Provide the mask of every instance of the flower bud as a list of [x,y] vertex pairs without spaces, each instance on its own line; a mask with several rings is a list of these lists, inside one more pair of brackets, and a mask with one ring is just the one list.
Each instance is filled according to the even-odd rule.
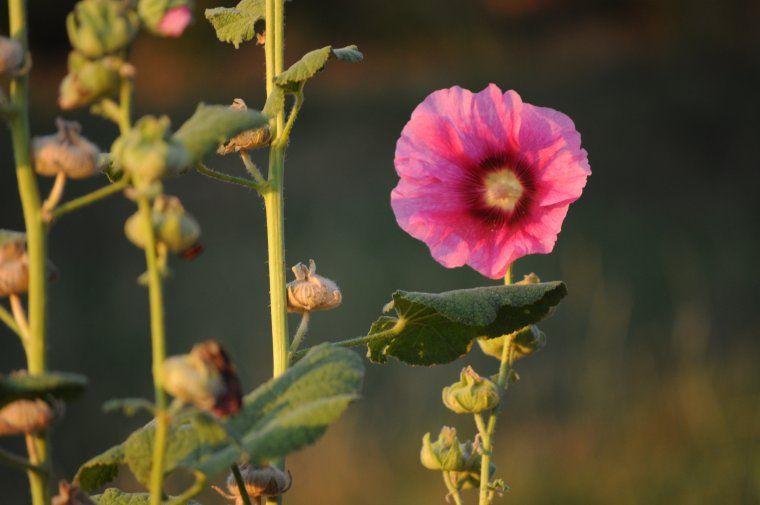
[[[280,496],[289,490],[292,484],[292,478],[290,474],[272,466],[257,467],[246,464],[240,467],[240,472],[247,494],[256,501],[261,498],[267,498]],[[230,474],[227,480],[227,487],[229,494],[225,493],[222,495],[229,499],[235,500],[235,505],[243,505],[244,501],[240,495],[240,490],[233,474]]]
[[24,52],[20,43],[13,39],[1,36],[0,37],[0,76],[8,76],[12,77],[18,74],[22,70],[24,59]]
[[162,2],[157,2],[154,0],[139,0],[137,6],[139,15],[145,25],[156,35],[167,37],[180,37],[192,20],[192,12],[191,8],[193,4],[192,0],[169,0]]
[[136,186],[141,187],[146,187],[165,176],[178,174],[190,164],[189,155],[183,145],[173,139],[171,135],[169,118],[165,116],[158,118],[151,116],[145,116],[136,122],[135,126],[128,132],[119,137],[114,143],[111,150],[113,159],[121,169],[132,175]]
[[51,505],[96,505],[94,501],[82,491],[78,486],[71,484],[64,480],[59,482],[59,493],[54,498],[53,496]]
[[[177,197],[166,195],[159,195],[154,201],[152,211],[153,226],[157,242],[164,244],[170,251],[184,256],[188,251],[195,251],[198,247],[198,240],[200,236],[200,227],[196,220],[186,211]],[[147,233],[142,216],[138,212],[129,217],[125,224],[125,234],[131,242],[140,248],[144,248],[147,241]]]
[[34,433],[44,431],[57,419],[61,416],[63,409],[63,404],[59,402],[49,403],[41,399],[33,400],[17,400],[6,405],[0,409],[0,436],[10,436]]
[[[480,484],[480,475],[482,460],[482,453],[477,437],[475,443],[468,441],[462,445],[462,450],[464,458],[464,463],[461,470],[451,471],[446,472],[449,480],[458,491],[478,488]],[[497,469],[494,464],[490,462],[489,467],[490,470],[489,475],[493,475]]]
[[500,398],[498,386],[490,380],[480,376],[469,366],[461,370],[460,381],[444,388],[442,394],[442,399],[445,406],[456,413],[461,414],[475,414],[491,410],[499,404]]
[[136,12],[129,8],[129,3],[116,0],[81,0],[75,6],[74,10],[67,16],[67,30],[71,44],[75,49],[88,58],[95,59],[124,50],[132,41],[139,30],[139,19]]
[[60,85],[58,102],[61,109],[70,110],[88,105],[100,99],[114,94],[118,86],[119,78],[118,70],[114,61],[107,59],[91,61],[77,52],[71,52],[69,58],[68,73]]
[[240,409],[242,401],[241,386],[234,367],[226,353],[217,342],[210,340],[195,345],[189,354],[167,358],[161,366],[161,385],[168,393],[185,403],[191,404],[202,410],[210,411],[220,417],[226,417],[236,414]]
[[331,280],[316,274],[316,266],[314,260],[310,260],[308,269],[304,264],[300,263],[291,268],[297,278],[287,284],[288,308],[289,312],[307,312],[317,310],[328,310],[340,306],[342,299],[341,291],[335,282]]
[[466,458],[464,453],[465,445],[460,443],[457,437],[456,429],[452,427],[443,427],[436,441],[431,443],[430,439],[431,437],[430,433],[426,433],[423,439],[423,443],[420,455],[420,459],[423,466],[431,470],[436,470],[457,471],[465,469]]
[[[245,131],[230,139],[226,144],[222,144],[217,150],[218,154],[224,155],[232,153],[243,152],[264,147],[270,144],[271,140],[271,132],[269,126],[266,125],[260,128]],[[246,104],[242,98],[235,98],[230,108],[233,110],[249,110]]]
[[96,145],[80,135],[81,125],[76,122],[69,122],[59,118],[56,121],[58,133],[34,138],[33,143],[34,163],[36,172],[44,176],[54,176],[61,172],[70,178],[75,179],[85,178],[93,175],[99,171],[99,161],[100,151]]
[[12,294],[18,294],[25,293],[28,289],[29,280],[28,257],[26,249],[26,237],[24,233],[5,230],[0,230],[0,297],[4,297]]
[[513,346],[514,359],[519,359],[529,355],[539,350],[545,346],[546,340],[545,334],[535,325],[529,325],[512,334],[494,338],[488,338],[480,337],[477,341],[483,353],[501,360],[504,344],[511,342]]

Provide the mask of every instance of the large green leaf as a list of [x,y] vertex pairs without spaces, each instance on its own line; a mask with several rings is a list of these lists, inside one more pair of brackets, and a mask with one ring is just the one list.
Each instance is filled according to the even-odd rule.
[[327,46],[320,49],[314,50],[306,54],[299,60],[282,73],[275,77],[275,83],[279,86],[289,91],[297,89],[301,84],[315,75],[324,68],[330,57],[333,56],[338,59],[354,63],[362,60],[363,56],[356,46],[352,45],[344,48],[333,49],[332,46]]
[[267,124],[267,118],[257,111],[252,109],[244,110],[237,110],[223,105],[205,105],[200,103],[195,112],[179,129],[174,136],[175,140],[183,144],[189,153],[193,163],[201,160],[205,155],[215,151],[221,143],[225,142],[235,135],[244,131],[261,127]]
[[450,362],[468,352],[474,339],[478,337],[492,338],[507,334],[543,319],[566,294],[566,287],[561,281],[535,284],[484,287],[451,291],[437,294],[397,291],[387,309],[395,309],[396,316],[382,316],[372,325],[369,334],[379,336],[368,344],[368,356],[373,362],[384,363],[389,355],[412,365],[432,365]]
[[123,444],[116,446],[84,463],[79,469],[74,480],[85,492],[91,492],[112,481],[118,476],[119,470],[119,466],[124,463],[125,458]]
[[[109,488],[100,495],[92,496],[93,500],[99,505],[150,505],[150,495],[147,493],[126,493],[114,488]],[[198,502],[192,500],[185,502],[188,505],[200,505]]]
[[65,400],[70,400],[81,394],[87,386],[87,378],[78,374],[59,372],[50,372],[38,375],[18,374],[0,377],[0,407],[16,400],[52,397]]
[[213,26],[216,32],[217,37],[220,41],[232,43],[237,49],[242,42],[251,40],[255,35],[255,24],[259,21],[265,19],[265,0],[242,0],[233,8],[219,7],[205,10],[205,17]]

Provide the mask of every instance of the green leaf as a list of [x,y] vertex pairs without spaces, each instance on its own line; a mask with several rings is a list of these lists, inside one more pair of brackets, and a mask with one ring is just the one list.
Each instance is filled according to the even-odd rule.
[[233,8],[219,7],[205,10],[205,17],[213,26],[216,32],[217,37],[220,41],[232,43],[237,49],[242,42],[251,40],[255,35],[255,24],[259,21],[265,19],[265,0],[242,0]]
[[58,372],[50,372],[39,375],[16,374],[0,378],[0,407],[16,400],[52,397],[65,400],[72,400],[83,392],[87,385],[87,378],[78,374]]
[[274,86],[267,98],[265,105],[262,111],[264,115],[271,119],[276,117],[278,113],[284,109],[285,103],[285,92],[280,86]]
[[394,309],[397,316],[382,316],[370,328],[369,336],[389,331],[389,338],[380,338],[368,344],[368,356],[373,362],[384,363],[389,355],[411,365],[430,365],[446,363],[454,360],[468,352],[474,339],[478,337],[493,338],[510,333],[544,318],[560,301],[566,294],[566,288],[562,281],[536,284],[483,287],[445,292],[437,294],[396,291],[387,310]]
[[195,112],[179,129],[174,135],[174,139],[182,143],[189,153],[193,163],[201,160],[205,155],[215,151],[218,146],[237,134],[247,130],[258,128],[267,124],[267,118],[257,111],[251,109],[245,110],[237,110],[221,105],[205,105],[200,103]]
[[[101,495],[97,495],[92,497],[95,502],[99,505],[150,505],[150,494],[146,493],[126,493],[114,488],[108,488]],[[188,505],[200,505],[198,502],[192,500],[185,502]]]
[[124,453],[123,444],[120,444],[97,456],[84,463],[79,469],[74,480],[85,492],[91,492],[112,481],[118,476],[119,470],[119,466],[124,463]]
[[356,46],[352,45],[344,48],[334,49],[330,46],[315,50],[308,53],[282,73],[275,77],[275,83],[288,91],[296,91],[300,85],[315,75],[324,68],[330,57],[334,56],[338,59],[354,63],[362,60],[363,56]]

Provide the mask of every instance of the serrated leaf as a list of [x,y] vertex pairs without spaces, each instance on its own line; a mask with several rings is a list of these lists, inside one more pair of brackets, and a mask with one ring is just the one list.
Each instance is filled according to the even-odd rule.
[[[99,505],[150,505],[150,494],[146,493],[126,493],[114,488],[109,488],[100,495],[93,496],[92,499]],[[192,500],[185,502],[188,505],[200,505],[198,502]]]
[[334,56],[339,59],[350,62],[357,62],[362,60],[363,56],[356,46],[352,45],[344,48],[334,49],[330,46],[326,46],[320,49],[314,50],[306,54],[299,60],[282,73],[275,77],[275,83],[286,90],[291,92],[296,90],[301,84],[315,75],[324,68],[330,57]]
[[124,454],[123,445],[120,444],[97,456],[84,463],[79,469],[74,480],[85,492],[91,492],[112,481],[118,476],[119,470],[119,466],[124,463]]
[[66,400],[74,399],[84,391],[87,385],[87,378],[79,374],[59,372],[51,372],[37,375],[20,374],[0,377],[0,407],[18,399],[29,399],[51,397]]
[[205,16],[215,29],[217,37],[220,41],[231,43],[237,48],[243,42],[253,39],[255,35],[255,24],[259,21],[265,19],[265,0],[242,0],[233,8],[219,7],[205,10]]
[[396,312],[396,316],[382,316],[371,326],[369,336],[392,330],[387,338],[381,338],[368,344],[368,356],[373,362],[384,363],[389,355],[411,365],[430,365],[448,363],[467,353],[476,337],[496,338],[542,320],[566,294],[566,287],[561,281],[535,284],[484,287],[452,291],[437,294],[397,291],[390,306]]
[[232,137],[244,131],[258,128],[267,124],[267,118],[257,111],[251,109],[245,110],[232,109],[227,106],[217,105],[205,105],[200,103],[195,112],[179,129],[174,135],[174,139],[182,143],[189,153],[193,163],[201,160],[205,155],[215,151],[219,145],[227,141]]

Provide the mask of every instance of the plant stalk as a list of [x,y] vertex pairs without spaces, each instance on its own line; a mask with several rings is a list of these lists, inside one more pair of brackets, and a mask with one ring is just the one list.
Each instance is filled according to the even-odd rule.
[[[26,347],[28,363],[27,367],[30,374],[40,374],[46,370],[46,348],[45,344],[46,326],[46,239],[44,226],[41,217],[41,203],[39,190],[32,165],[30,141],[28,74],[25,72],[12,80],[10,87],[10,106],[15,112],[9,119],[18,185],[23,211],[26,230],[27,250],[29,257],[29,318],[30,332]],[[9,35],[21,44],[27,62],[29,61],[28,48],[28,30],[26,4],[25,0],[8,0],[9,22]],[[48,478],[44,474],[28,471],[33,505],[47,505],[50,500]],[[47,468],[50,456],[48,443],[46,435],[35,435],[30,446],[34,446],[34,459],[30,453],[30,463],[41,468]]]

